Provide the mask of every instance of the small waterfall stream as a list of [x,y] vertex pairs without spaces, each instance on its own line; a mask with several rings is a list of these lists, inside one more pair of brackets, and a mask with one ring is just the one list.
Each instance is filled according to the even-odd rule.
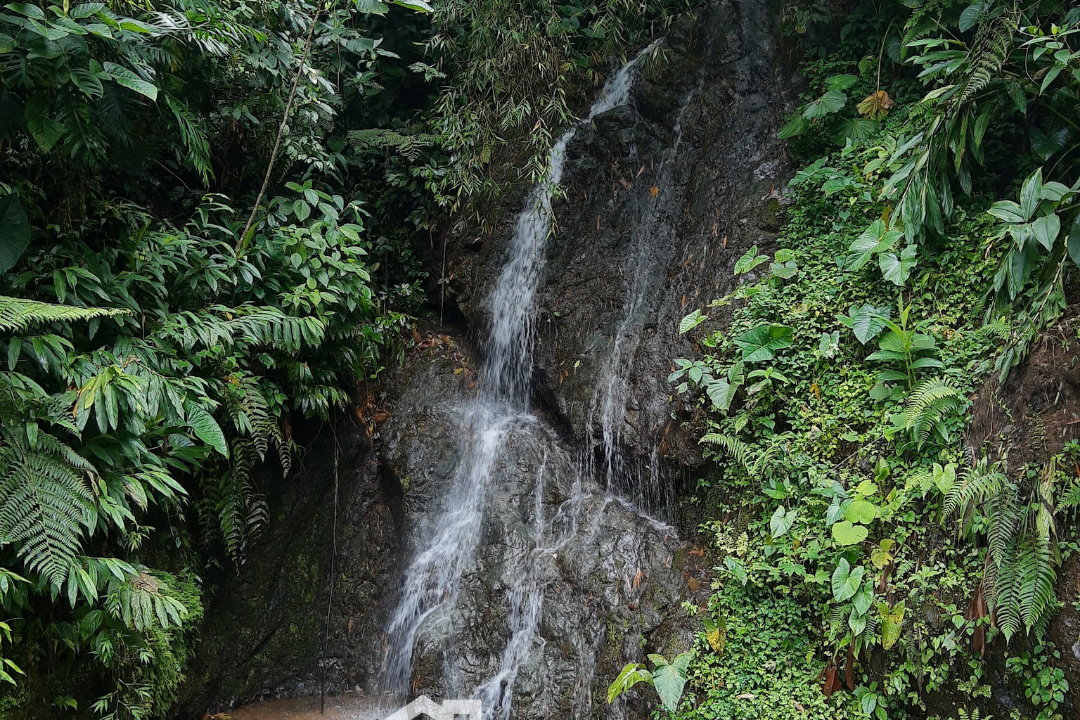
[[[477,399],[465,414],[462,432],[465,448],[432,533],[406,570],[400,599],[389,623],[383,684],[399,701],[409,696],[413,652],[420,634],[437,636],[447,628],[465,571],[474,558],[480,537],[487,493],[497,478],[496,464],[513,432],[536,432],[537,419],[529,411],[530,383],[535,333],[535,299],[542,274],[544,246],[553,225],[552,201],[562,175],[566,148],[580,127],[600,114],[627,102],[639,60],[654,46],[647,47],[608,80],[586,118],[566,132],[550,150],[547,176],[530,194],[524,210],[519,214],[506,262],[485,305],[492,319]],[[564,503],[548,526],[544,519],[543,503],[545,459],[536,478],[532,545],[514,559],[513,582],[508,592],[509,636],[495,675],[470,693],[484,701],[485,718],[503,720],[510,716],[515,677],[539,640],[537,630],[544,598],[544,584],[533,555],[544,552],[551,558],[580,531],[593,532],[611,497],[598,498],[584,490],[580,478],[575,478],[573,497]],[[583,713],[591,700],[591,670],[584,668],[575,695],[575,704]],[[578,515],[590,514],[587,527],[581,529]]]

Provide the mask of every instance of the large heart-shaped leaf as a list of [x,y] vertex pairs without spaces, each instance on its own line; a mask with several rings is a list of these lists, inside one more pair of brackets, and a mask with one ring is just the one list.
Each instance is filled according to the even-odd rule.
[[786,534],[793,524],[796,516],[796,509],[785,511],[784,506],[779,506],[770,518],[770,527],[773,538],[778,538]]
[[669,665],[662,656],[654,654],[648,657],[656,666],[653,672],[653,684],[660,696],[663,706],[670,712],[675,713],[686,682],[689,664],[693,654],[689,651],[678,655]]
[[843,602],[851,598],[855,595],[862,583],[864,573],[864,569],[860,566],[853,569],[846,558],[841,558],[837,567],[834,571],[831,578],[831,585],[834,598],[837,602]]
[[908,245],[901,253],[899,257],[892,253],[883,254],[879,256],[879,266],[885,278],[899,286],[903,286],[906,282],[917,263],[916,252],[916,245]]
[[745,252],[736,263],[734,267],[733,274],[738,275],[749,272],[758,266],[769,261],[769,255],[759,255],[757,245],[754,245],[751,249]]
[[859,307],[852,306],[851,312],[852,328],[857,339],[860,343],[864,345],[879,334],[885,327],[891,316],[891,310],[887,306],[875,307],[867,303]]
[[845,513],[845,519],[852,523],[869,524],[878,517],[879,512],[877,506],[866,500],[855,500],[849,504]]
[[897,230],[887,230],[884,222],[879,219],[873,223],[851,244],[848,255],[845,261],[845,267],[852,270],[857,270],[863,267],[875,254],[890,250],[903,233]]
[[30,238],[30,224],[19,198],[13,194],[0,197],[0,273],[10,270],[22,255],[28,246]]
[[792,344],[792,330],[788,327],[776,325],[761,325],[741,335],[735,342],[743,351],[743,362],[756,362],[774,359],[776,351],[788,347]]
[[832,527],[832,533],[834,540],[843,546],[847,546],[857,544],[865,540],[868,535],[868,531],[866,527],[862,525],[855,525],[849,521],[846,520],[835,523]]
[[883,649],[888,650],[897,642],[901,634],[903,618],[905,613],[905,604],[903,600],[891,609],[886,605],[879,604],[879,613],[881,620],[882,644]]

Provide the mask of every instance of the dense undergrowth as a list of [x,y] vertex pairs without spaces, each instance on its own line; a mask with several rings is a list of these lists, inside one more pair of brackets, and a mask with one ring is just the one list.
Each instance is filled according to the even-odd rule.
[[[1077,215],[1080,63],[1075,41],[1080,12],[1062,3],[904,3],[861,6],[835,21],[843,39],[828,51],[810,45],[804,65],[812,90],[781,134],[790,138],[799,169],[790,185],[788,221],[776,248],[753,248],[735,266],[744,281],[734,293],[686,316],[680,329],[699,343],[700,357],[676,360],[673,389],[696,397],[709,412],[701,440],[717,469],[701,481],[693,501],[716,556],[714,591],[707,608],[686,607],[704,624],[693,652],[672,661],[653,655],[654,669],[629,665],[612,689],[612,696],[643,680],[660,690],[662,714],[690,718],[824,718],[983,717],[992,692],[1025,699],[1011,717],[1059,718],[1074,710],[1046,628],[1058,605],[1054,584],[1062,559],[1071,552],[1078,491],[1074,443],[1052,453],[1033,416],[1035,446],[1013,458],[999,446],[964,442],[976,392],[993,374],[1006,378],[1044,327],[1061,317],[1076,281],[1080,231]],[[991,686],[987,657],[992,648],[1012,687]],[[733,304],[732,322],[720,332],[708,317]],[[815,6],[790,13],[796,24],[828,15]]]

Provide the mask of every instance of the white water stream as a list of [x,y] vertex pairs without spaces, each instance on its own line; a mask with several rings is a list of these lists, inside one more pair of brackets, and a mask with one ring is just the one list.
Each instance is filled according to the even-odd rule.
[[[531,193],[523,211],[518,216],[508,258],[486,303],[493,323],[480,376],[480,390],[462,428],[465,448],[433,532],[406,571],[401,597],[389,625],[384,684],[400,700],[409,694],[413,651],[420,634],[437,633],[447,625],[460,588],[463,574],[474,558],[481,533],[486,494],[496,480],[495,465],[511,433],[534,426],[537,421],[529,412],[530,381],[535,330],[535,298],[542,273],[545,245],[552,228],[552,200],[561,178],[567,145],[582,124],[627,101],[637,64],[649,47],[609,79],[585,120],[568,130],[550,150],[547,176]],[[542,465],[536,481],[532,546],[515,559],[514,581],[508,592],[510,634],[495,675],[472,692],[484,702],[485,718],[504,720],[510,715],[515,677],[538,641],[537,628],[542,608],[544,587],[532,555],[554,552],[578,532],[577,511],[583,497],[580,481],[575,482],[575,496],[560,509],[560,532],[548,533],[542,506],[544,469]],[[580,707],[588,707],[590,677],[584,680]],[[596,517],[612,498],[600,502]]]

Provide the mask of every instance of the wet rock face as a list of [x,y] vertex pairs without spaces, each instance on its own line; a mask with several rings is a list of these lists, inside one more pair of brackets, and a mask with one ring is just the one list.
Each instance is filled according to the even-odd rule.
[[[605,113],[577,132],[570,145],[562,185],[565,195],[555,206],[557,230],[548,241],[545,276],[539,310],[537,360],[541,393],[565,419],[577,439],[597,442],[605,422],[618,424],[607,430],[621,437],[619,445],[646,464],[652,451],[683,464],[699,463],[693,437],[682,437],[679,428],[691,409],[669,403],[671,388],[666,381],[674,358],[691,356],[693,346],[677,332],[680,319],[695,309],[706,310],[711,323],[725,324],[728,313],[705,306],[734,289],[733,264],[751,245],[767,251],[779,230],[782,193],[792,170],[776,134],[788,104],[777,16],[765,2],[716,2],[670,32],[661,45],[662,57],[646,66],[634,87],[633,102]],[[483,268],[461,274],[462,310],[483,327],[482,290],[501,265],[507,232],[496,233],[475,258],[476,238],[460,237],[451,248],[458,267]]]
[[[646,651],[686,650],[693,634],[690,624],[670,621],[684,615],[679,605],[691,597],[677,558],[681,543],[672,529],[644,518],[631,507],[606,495],[593,479],[583,478],[575,461],[540,417],[525,415],[507,430],[508,439],[495,462],[495,483],[487,496],[478,547],[462,578],[457,599],[447,611],[427,619],[412,656],[412,692],[444,698],[467,696],[479,687],[489,706],[512,705],[514,718],[606,717],[606,687],[625,663]],[[434,356],[415,358],[392,420],[382,430],[381,460],[400,478],[408,478],[404,502],[406,558],[424,548],[462,458],[474,393],[466,373],[448,374]],[[530,621],[536,624],[520,651],[524,662],[508,673],[513,630]]]

